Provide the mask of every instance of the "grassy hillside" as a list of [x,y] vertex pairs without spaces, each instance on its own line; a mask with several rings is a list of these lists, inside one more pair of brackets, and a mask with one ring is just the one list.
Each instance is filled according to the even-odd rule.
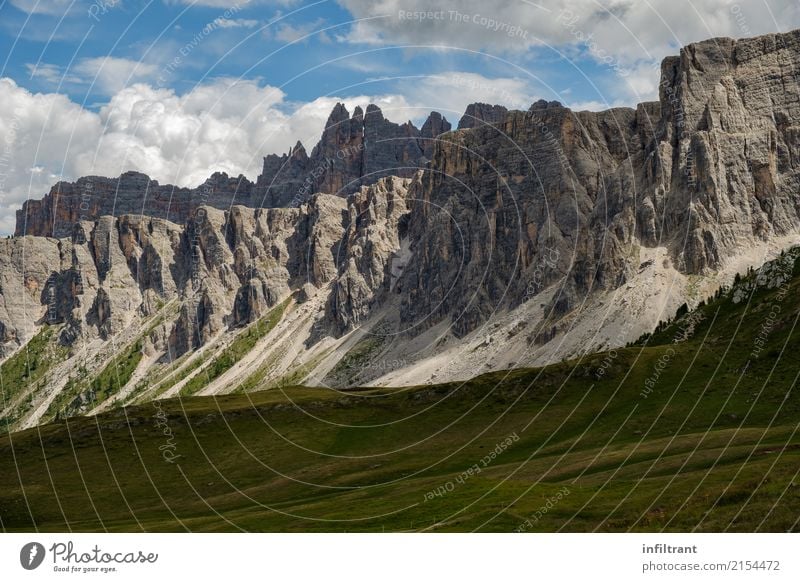
[[800,399],[798,395],[800,283],[793,253],[760,274],[754,273],[692,313],[685,311],[634,346],[544,368],[483,375],[468,382],[408,389],[332,390],[295,387],[219,397],[175,399],[116,410],[94,418],[74,418],[0,438],[0,524],[4,530],[217,531],[593,531],[783,531],[800,529]]
[[59,326],[46,326],[41,329],[27,344],[0,365],[0,429],[10,426],[32,408],[32,394],[47,385],[48,375],[54,365],[64,360],[67,356],[67,349],[60,345],[57,340]]
[[94,376],[89,376],[85,369],[77,369],[75,376],[70,377],[62,391],[54,398],[44,416],[45,420],[52,420],[59,415],[70,416],[83,413],[118,393],[128,382],[142,358],[142,345],[140,340],[126,347]]
[[248,327],[247,331],[239,335],[220,355],[216,356],[203,372],[197,375],[187,382],[181,390],[181,396],[189,396],[197,392],[222,375],[252,350],[256,343],[270,332],[280,321],[292,300],[291,297],[271,309],[266,315]]

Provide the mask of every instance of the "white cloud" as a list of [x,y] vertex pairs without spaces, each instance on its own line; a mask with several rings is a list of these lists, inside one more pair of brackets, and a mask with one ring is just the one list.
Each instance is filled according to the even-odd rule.
[[296,4],[299,0],[164,0],[168,4],[177,4],[201,7],[227,9],[234,13],[244,9],[262,5],[269,5],[285,7]]
[[231,19],[219,17],[213,21],[213,24],[220,28],[254,28],[259,25],[259,21],[250,19]]
[[271,34],[276,40],[287,43],[291,43],[307,37],[315,31],[319,30],[325,23],[324,19],[320,18],[313,21],[294,26],[286,23],[279,24],[276,30],[272,34],[268,28],[265,34],[269,35]]
[[736,3],[731,0],[674,0],[659,2],[636,0],[539,0],[532,2],[521,0],[463,0],[447,8],[433,5],[427,0],[338,0],[342,4],[359,20],[344,39],[354,43],[379,44],[416,44],[505,53],[523,53],[537,46],[552,46],[571,56],[584,56],[623,73],[632,68],[636,74],[629,88],[630,93],[648,93],[645,98],[652,98],[658,74],[643,69],[688,43],[719,36],[741,37],[800,27],[800,4],[795,0],[778,0]]
[[71,11],[82,7],[82,3],[71,0],[10,0],[11,4],[20,10],[29,14],[38,14],[56,16],[62,16]]
[[2,78],[0,82],[0,92],[3,96],[3,107],[0,111],[0,135],[4,136],[0,142],[0,232],[13,232],[14,212],[28,196],[39,197],[48,191],[51,185],[57,181],[62,168],[68,172],[73,171],[73,166],[67,155],[74,147],[79,151],[86,151],[101,133],[101,124],[98,116],[81,108],[62,95],[54,94],[33,94],[17,86],[13,80]]
[[31,79],[42,79],[46,84],[58,85],[64,78],[62,69],[55,65],[45,63],[41,63],[37,65],[33,63],[28,63],[25,65]]
[[59,179],[73,180],[86,175],[116,176],[127,170],[139,170],[162,182],[195,187],[215,171],[225,171],[232,175],[244,174],[254,180],[261,169],[262,157],[269,153],[286,151],[299,139],[310,149],[317,141],[331,110],[337,101],[344,101],[350,111],[357,105],[378,104],[391,120],[406,121],[414,109],[403,96],[360,96],[344,99],[325,97],[306,103],[287,103],[281,90],[252,81],[220,79],[196,87],[187,94],[177,95],[171,90],[136,84],[120,90],[97,112],[85,109],[59,94],[34,94],[7,78],[0,78],[0,92],[4,97],[4,107],[0,109],[0,200],[0,233],[14,232],[15,211],[28,198],[42,198]]
[[84,58],[70,70],[73,73],[85,82],[94,83],[95,87],[106,94],[113,94],[135,83],[151,79],[158,71],[158,66],[130,59],[115,57]]
[[637,103],[645,101],[654,100],[658,98],[658,86],[660,78],[660,62],[654,63],[641,63],[627,68],[626,75],[622,78],[623,88],[623,93],[631,97],[633,102]]
[[489,78],[475,73],[454,71],[428,76],[413,83],[414,87],[413,94],[415,104],[423,111],[427,112],[433,109],[440,111],[455,125],[468,104],[476,102],[503,105],[511,109],[526,109],[537,99],[526,81],[519,78]]

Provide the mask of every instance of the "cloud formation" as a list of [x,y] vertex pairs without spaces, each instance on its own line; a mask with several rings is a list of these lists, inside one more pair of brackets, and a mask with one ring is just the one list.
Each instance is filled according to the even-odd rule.
[[82,58],[66,71],[60,66],[49,63],[27,63],[26,67],[31,79],[37,79],[54,88],[59,87],[78,86],[91,87],[93,92],[105,95],[111,95],[118,92],[127,86],[140,82],[144,82],[154,78],[159,69],[156,65],[131,59],[110,56],[101,57]]
[[395,45],[418,45],[486,52],[506,57],[513,63],[521,56],[530,56],[530,51],[551,47],[580,66],[582,59],[590,59],[621,80],[612,100],[627,99],[630,103],[655,97],[659,71],[653,65],[685,44],[709,38],[724,36],[737,38],[800,27],[800,4],[795,0],[757,0],[746,2],[731,0],[673,0],[662,2],[630,0],[460,0],[457,4],[439,5],[426,0],[337,0],[358,20],[341,39],[351,43],[376,46]]
[[[97,111],[87,109],[56,93],[32,93],[9,78],[0,78],[0,92],[6,102],[0,113],[0,175],[0,233],[13,232],[14,212],[26,198],[40,198],[60,179],[73,180],[86,175],[116,176],[127,170],[139,170],[164,183],[195,187],[216,170],[255,179],[261,169],[264,154],[285,152],[300,139],[309,149],[314,146],[335,103],[344,102],[350,112],[358,105],[377,104],[388,118],[399,123],[410,119],[419,124],[431,110],[439,110],[455,125],[468,104],[475,101],[498,102],[510,107],[526,108],[534,99],[523,79],[489,79],[473,73],[451,72],[420,79],[413,84],[397,83],[398,93],[347,97],[324,96],[307,103],[288,102],[282,90],[250,81],[221,78],[199,85],[181,96],[171,89],[137,83],[120,89]],[[126,65],[112,62],[121,71],[103,78],[107,87],[112,87],[129,73]],[[86,69],[99,72],[110,66],[107,60],[102,63],[87,61]]]
[[800,23],[800,7],[795,0],[775,0],[736,3],[731,0],[672,0],[668,2],[647,2],[639,0],[464,0],[447,7],[423,0],[338,0],[357,19],[371,18],[355,23],[348,38],[351,42],[378,44],[408,43],[431,44],[481,50],[523,51],[539,45],[559,46],[572,44],[581,45],[591,54],[590,46],[593,42],[597,52],[613,56],[628,64],[644,58],[660,58],[687,43],[718,36],[741,37],[795,27]]

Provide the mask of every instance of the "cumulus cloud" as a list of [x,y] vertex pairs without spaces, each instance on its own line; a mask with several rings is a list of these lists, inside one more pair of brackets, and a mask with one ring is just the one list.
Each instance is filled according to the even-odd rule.
[[0,112],[0,176],[0,232],[13,232],[14,212],[29,195],[38,197],[47,192],[51,184],[57,181],[62,171],[72,171],[74,167],[67,154],[73,144],[79,150],[86,150],[92,147],[90,142],[101,134],[101,124],[98,116],[81,108],[62,95],[52,94],[33,94],[19,87],[11,79],[0,79],[0,92],[3,96],[4,105]]
[[259,172],[261,156],[266,152],[286,150],[298,134],[310,134],[324,123],[287,114],[282,111],[284,94],[276,88],[260,86],[256,83],[222,79],[198,87],[182,96],[168,89],[156,89],[144,84],[138,84],[122,89],[97,112],[87,110],[58,94],[33,94],[8,79],[2,79],[0,89],[8,105],[0,113],[0,127],[11,153],[4,161],[2,229],[7,232],[13,220],[9,212],[28,197],[40,198],[59,178],[72,179],[85,175],[115,176],[129,169],[140,170],[164,182],[193,186],[200,183],[216,170],[253,177]]
[[6,77],[0,83],[5,106],[0,110],[0,214],[0,234],[14,231],[14,212],[27,198],[41,198],[59,179],[73,180],[86,175],[116,176],[127,170],[139,170],[164,183],[192,186],[200,185],[213,171],[224,171],[232,175],[244,174],[253,180],[260,173],[263,155],[286,151],[299,139],[309,147],[315,144],[335,103],[342,100],[351,111],[357,105],[378,104],[390,119],[401,121],[413,116],[414,107],[401,95],[354,96],[349,98],[323,97],[308,103],[289,103],[280,89],[250,81],[217,79],[180,96],[171,90],[140,83],[121,89],[98,112],[83,108],[62,94],[34,94]]

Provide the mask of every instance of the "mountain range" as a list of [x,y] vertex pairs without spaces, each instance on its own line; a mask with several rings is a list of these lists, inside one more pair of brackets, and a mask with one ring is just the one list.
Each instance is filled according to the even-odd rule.
[[296,385],[398,387],[465,380],[490,371],[548,364],[631,343],[680,310],[693,308],[750,266],[757,266],[800,240],[800,84],[795,64],[800,60],[800,31],[736,40],[720,38],[689,45],[661,63],[660,100],[601,112],[573,111],[557,102],[537,101],[525,112],[484,104],[471,105],[455,129],[434,111],[421,128],[389,122],[375,105],[349,112],[337,104],[310,155],[299,142],[283,156],[269,155],[257,181],[216,173],[195,190],[163,185],[131,171],[115,179],[92,177],[56,184],[42,200],[29,200],[17,214],[16,236],[0,241],[0,339],[3,403],[0,420],[13,429],[173,396],[216,395]]

